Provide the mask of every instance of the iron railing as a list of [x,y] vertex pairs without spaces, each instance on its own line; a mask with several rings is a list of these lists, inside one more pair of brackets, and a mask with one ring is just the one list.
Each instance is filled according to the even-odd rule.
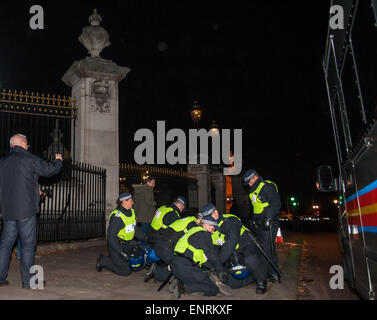
[[9,90],[0,92],[0,156],[7,154],[9,150],[9,140],[13,134],[20,133],[26,135],[30,146],[29,150],[34,154],[43,158],[51,159],[55,153],[61,153],[64,159],[74,159],[74,155],[69,152],[74,149],[74,136],[75,122],[77,115],[77,110],[70,98],[41,93],[43,94],[25,91]]
[[75,240],[106,237],[106,232],[105,228],[106,222],[106,170],[102,168],[79,162],[65,161],[61,172],[55,177],[46,179],[41,177],[40,181],[41,191],[47,194],[43,202],[41,203],[37,235],[39,242],[44,242],[68,240]]
[[158,206],[170,203],[173,199],[179,195],[181,195],[188,199],[188,207],[186,211],[186,215],[192,214],[196,214],[198,211],[197,205],[189,200],[188,193],[190,189],[197,193],[197,180],[195,176],[186,172],[186,171],[160,167],[144,165],[120,164],[120,169],[119,173],[120,181],[120,192],[133,192],[132,184],[138,184],[143,183],[148,176],[152,176],[156,179],[155,198]]

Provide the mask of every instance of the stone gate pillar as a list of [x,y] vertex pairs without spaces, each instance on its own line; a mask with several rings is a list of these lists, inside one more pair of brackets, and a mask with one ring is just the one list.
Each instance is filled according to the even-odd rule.
[[215,204],[215,205],[219,212],[225,214],[226,212],[225,202],[226,196],[226,190],[225,177],[223,173],[223,167],[219,165],[212,165],[211,168],[211,181],[215,188],[216,193]]
[[[198,189],[197,190],[197,201],[198,206],[198,210],[200,211],[202,207],[209,203],[211,198],[211,191],[210,170],[210,166],[205,164],[188,164],[187,169],[188,173],[194,174],[196,176]],[[189,195],[194,199],[196,198],[190,193]]]
[[72,98],[75,99],[78,110],[78,117],[75,130],[75,160],[99,166],[104,167],[107,173],[106,192],[106,209],[107,217],[115,205],[119,192],[119,140],[118,119],[119,115],[118,90],[118,82],[125,78],[130,69],[126,67],[122,67],[110,60],[103,59],[99,55],[104,48],[110,45],[108,32],[100,25],[101,19],[95,8],[93,13],[89,18],[90,26],[84,27],[79,40],[88,51],[91,56],[74,62],[62,78],[63,82],[72,88]]

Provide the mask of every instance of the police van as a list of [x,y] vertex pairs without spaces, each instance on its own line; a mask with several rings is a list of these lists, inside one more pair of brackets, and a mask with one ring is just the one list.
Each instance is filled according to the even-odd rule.
[[339,195],[339,238],[343,253],[343,262],[344,274],[350,285],[365,299],[374,299],[377,287],[377,123],[377,0],[332,0],[329,21],[333,18],[332,13],[342,13],[339,17],[338,26],[329,23],[326,46],[323,62],[323,67],[326,83],[337,158],[337,167],[324,166],[318,167],[317,178],[317,190],[329,192],[336,191]]

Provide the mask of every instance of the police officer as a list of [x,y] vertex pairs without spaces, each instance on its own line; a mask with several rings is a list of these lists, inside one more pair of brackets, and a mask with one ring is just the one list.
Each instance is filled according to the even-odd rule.
[[139,242],[136,240],[144,240],[144,236],[139,228],[135,228],[136,224],[136,219],[134,210],[132,209],[133,205],[132,195],[128,193],[121,193],[119,196],[119,200],[120,204],[118,206],[110,215],[109,220],[109,224],[107,232],[107,240],[109,256],[105,256],[100,253],[97,259],[96,268],[98,272],[101,272],[103,267],[121,276],[128,276],[132,271],[129,264],[129,260],[134,249],[138,248]]
[[175,199],[173,203],[169,205],[165,205],[159,208],[156,212],[151,222],[151,226],[154,231],[158,231],[162,228],[165,229],[172,223],[176,220],[181,219],[180,215],[186,207],[186,201],[184,197],[180,196]]
[[[276,252],[275,241],[279,225],[279,218],[281,203],[276,184],[269,180],[265,180],[259,175],[257,171],[253,169],[250,169],[245,172],[243,179],[245,185],[249,187],[249,197],[252,205],[253,211],[251,223],[255,228],[256,235],[266,253],[269,254],[276,267],[278,266],[277,256]],[[267,272],[268,280],[275,282],[280,281],[279,276],[267,259],[264,259],[267,266]]]
[[205,296],[216,296],[219,292],[227,296],[232,295],[230,291],[220,283],[216,283],[210,279],[210,270],[214,269],[217,273],[217,278],[225,282],[226,275],[225,270],[218,257],[217,251],[212,242],[211,234],[214,232],[217,225],[216,219],[209,214],[201,217],[198,221],[199,225],[190,228],[178,241],[174,249],[174,257],[171,263],[171,269],[174,276],[178,279],[183,282],[186,293],[204,293]]
[[182,196],[178,196],[172,204],[163,206],[158,209],[151,223],[151,233],[148,241],[152,246],[160,260],[151,266],[151,268],[144,279],[145,282],[154,277],[158,281],[164,281],[169,276],[170,272],[167,268],[173,255],[171,245],[167,234],[163,237],[162,235],[169,225],[180,219],[180,215],[185,209],[187,204],[186,199]]
[[239,217],[232,214],[222,214],[218,212],[214,205],[211,204],[206,207],[207,212],[213,212],[219,216],[218,225],[220,227],[221,233],[225,235],[225,241],[220,250],[219,257],[222,264],[229,263],[234,254],[238,261],[243,261],[252,277],[239,281],[232,277],[228,277],[228,284],[233,288],[239,288],[245,286],[253,281],[253,278],[257,284],[256,291],[257,294],[264,294],[266,291],[266,281],[267,275],[265,269],[264,262],[256,245],[251,240],[248,234],[249,230],[243,225]]

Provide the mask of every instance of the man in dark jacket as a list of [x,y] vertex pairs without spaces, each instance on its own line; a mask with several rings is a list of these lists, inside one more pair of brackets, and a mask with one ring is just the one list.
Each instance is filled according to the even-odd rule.
[[38,180],[39,176],[49,177],[57,174],[61,170],[62,164],[62,157],[59,153],[55,155],[55,161],[51,162],[47,162],[36,156],[28,152],[28,145],[26,136],[19,134],[15,134],[10,140],[10,153],[0,160],[0,200],[3,224],[3,228],[0,246],[0,285],[9,285],[6,279],[9,267],[11,252],[18,235],[20,236],[22,249],[21,254],[21,266],[22,288],[30,288],[30,279],[32,276],[30,269],[34,264],[34,257],[36,241],[36,216],[39,211],[39,196]]
[[[275,240],[279,225],[279,218],[281,203],[276,184],[259,176],[258,172],[253,169],[248,169],[244,175],[244,184],[250,186],[249,196],[253,210],[252,219],[251,218],[252,223],[255,227],[256,235],[263,247],[266,253],[271,255],[271,259],[277,268],[278,264],[275,244]],[[280,281],[278,274],[268,261],[265,259],[267,267],[267,273],[270,281],[275,282]]]
[[137,222],[141,227],[142,232],[146,235],[150,232],[150,223],[156,211],[157,204],[154,197],[155,179],[152,177],[148,177],[145,184],[133,184],[132,187],[134,191],[134,209],[137,216]]

